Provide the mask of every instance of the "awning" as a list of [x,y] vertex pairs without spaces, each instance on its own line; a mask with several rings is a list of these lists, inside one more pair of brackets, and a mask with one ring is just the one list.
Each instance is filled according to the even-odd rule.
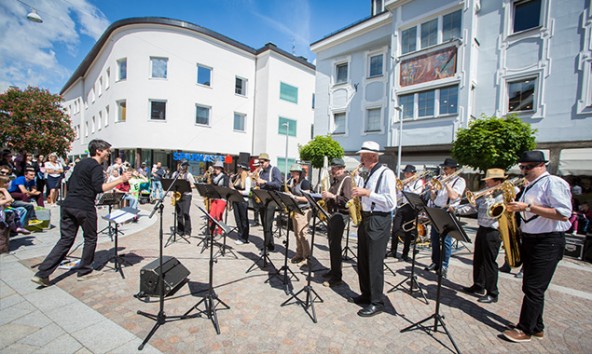
[[558,170],[558,175],[592,175],[592,148],[579,148],[577,149],[563,149],[560,154]]

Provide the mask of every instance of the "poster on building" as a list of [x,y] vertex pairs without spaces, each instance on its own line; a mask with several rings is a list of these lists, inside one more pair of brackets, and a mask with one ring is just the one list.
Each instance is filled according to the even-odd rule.
[[400,84],[403,87],[445,78],[453,76],[456,72],[457,47],[450,47],[445,49],[440,50],[401,61]]

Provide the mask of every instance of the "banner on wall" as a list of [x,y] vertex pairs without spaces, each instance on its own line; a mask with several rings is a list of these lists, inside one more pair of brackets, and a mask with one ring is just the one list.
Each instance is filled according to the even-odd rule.
[[173,152],[173,160],[178,161],[182,160],[186,160],[190,162],[207,162],[224,161],[226,157],[222,155],[210,154],[194,153],[186,152]]
[[445,78],[453,76],[456,72],[457,47],[451,47],[440,50],[401,61],[400,80],[400,85],[403,87],[431,81]]

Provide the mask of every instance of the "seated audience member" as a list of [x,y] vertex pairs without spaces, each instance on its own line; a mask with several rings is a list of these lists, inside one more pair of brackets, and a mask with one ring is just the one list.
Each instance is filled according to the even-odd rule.
[[586,234],[592,231],[590,227],[592,219],[592,211],[589,206],[589,202],[585,201],[580,204],[579,209],[577,213],[578,223],[577,233],[582,234]]
[[26,230],[23,225],[26,209],[19,207],[14,208],[10,205],[14,202],[14,200],[6,188],[6,184],[9,182],[9,178],[5,176],[0,176],[0,223],[3,227],[7,227],[12,233],[30,234],[30,231]]
[[126,182],[121,183],[114,188],[113,190],[116,192],[124,193],[125,194],[123,198],[124,201],[128,201],[130,207],[136,209],[138,208],[138,200],[130,193],[131,187],[129,181],[124,181]]
[[35,170],[32,168],[27,168],[23,176],[17,177],[11,184],[8,190],[11,195],[16,201],[31,202],[35,201],[39,207],[44,207],[43,196],[41,192],[36,189],[35,174]]

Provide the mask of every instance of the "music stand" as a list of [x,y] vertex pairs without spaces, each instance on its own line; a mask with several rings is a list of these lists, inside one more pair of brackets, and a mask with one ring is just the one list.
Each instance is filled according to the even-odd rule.
[[[96,206],[108,206],[108,214],[112,213],[113,204],[114,205],[120,204],[123,197],[126,193],[116,192],[104,193],[100,196],[98,201],[96,202]],[[113,235],[118,233],[124,235],[122,231],[117,230],[117,228],[112,226],[110,221],[107,226],[97,233],[100,234],[106,233],[110,238],[113,242]]]
[[106,264],[113,260],[114,265],[113,270],[120,273],[121,276],[124,280],[125,278],[124,274],[122,270],[122,265],[125,264],[132,265],[124,258],[126,254],[118,254],[118,225],[135,218],[140,211],[139,209],[129,208],[122,208],[124,209],[117,210],[101,218],[108,220],[109,224],[113,223],[115,224],[114,245],[114,255],[106,261],[105,265]]
[[[214,186],[214,188],[222,198],[227,200],[227,206],[224,212],[224,224],[228,225],[227,219],[228,213],[228,207],[231,203],[236,202],[240,202],[244,201],[242,194],[237,190],[222,186]],[[221,256],[225,256],[225,250],[228,249],[237,260],[238,257],[231,248],[227,246],[226,241],[227,237],[226,236],[236,229],[236,227],[231,229],[227,232],[223,232],[223,241],[222,245],[217,252],[215,256],[216,258],[219,253]]]
[[[182,199],[183,193],[191,192],[191,187],[190,183],[186,180],[182,180],[177,178],[181,175],[177,173],[177,177],[174,179],[162,179],[161,181],[163,188],[174,193],[170,198],[175,198],[175,194],[180,193]],[[170,235],[164,247],[166,247],[170,244],[177,242],[177,234],[181,240],[182,239],[189,244],[190,242],[188,238],[184,235],[178,235],[177,224],[177,211],[175,206],[173,214],[174,215],[173,224]]]
[[[204,195],[209,201],[207,208],[208,216],[211,210],[211,204],[214,199],[222,199],[222,196],[218,192],[214,185],[210,184],[202,184],[201,187],[204,191]],[[206,218],[206,230],[205,237],[198,243],[198,247],[203,244],[202,249],[200,253],[202,253],[208,248],[209,244],[209,237],[214,238],[213,232],[217,226],[213,223],[210,223]]]
[[[252,194],[252,198],[257,198],[260,200],[260,204],[266,207],[271,203],[275,203],[275,202],[269,191],[259,189],[251,190]],[[245,273],[249,273],[262,259],[263,263],[262,268],[266,267],[268,262],[277,272],[277,268],[273,264],[270,259],[268,255],[267,249],[267,245],[265,243],[265,237],[264,235],[263,246],[262,251],[260,256],[254,263]],[[265,230],[265,224],[264,227]]]
[[[287,210],[288,218],[289,220],[291,213],[298,213],[304,216],[304,213],[298,204],[298,203],[291,195],[282,192],[274,191],[271,195],[282,210]],[[285,293],[288,294],[290,293],[290,281],[293,277],[298,281],[300,280],[296,275],[290,268],[288,265],[289,239],[289,230],[290,232],[289,223],[286,226],[286,234],[284,258],[284,265],[276,271],[275,275],[279,275],[283,270],[283,282],[285,289]],[[290,275],[288,278],[288,271]]]
[[[197,303],[190,308],[185,314],[181,316],[181,319],[201,317],[201,314],[205,314],[212,322],[218,335],[220,334],[220,329],[215,308],[220,304],[226,309],[231,309],[224,301],[220,300],[213,287],[213,268],[215,260],[213,253],[213,237],[210,237],[210,243],[209,276],[209,280],[207,294]],[[198,208],[207,218],[211,222],[222,229],[225,234],[232,230],[227,225],[215,219],[205,210],[202,207],[198,206]],[[205,306],[205,310],[201,310],[198,308],[203,302]],[[195,315],[188,316],[193,310],[199,311]]]
[[[203,198],[204,202],[204,206],[205,206],[207,211],[209,212],[210,208],[210,202],[206,203],[206,200],[208,200],[207,193],[206,184],[204,183],[195,183],[194,185],[196,188],[200,196]],[[208,224],[206,221],[201,228],[201,230],[205,230],[204,235],[208,235]],[[202,219],[207,220],[206,216],[202,216]],[[201,242],[197,245],[201,244]]]
[[[404,279],[399,283],[389,290],[387,293],[395,291],[399,287],[404,285],[408,280],[410,281],[409,294],[413,296],[414,288],[415,287],[418,289],[424,300],[427,305],[429,303],[425,295],[423,290],[417,280],[417,276],[415,275],[416,255],[416,242],[414,242],[412,251],[413,255],[412,257],[411,272],[409,276]],[[417,238],[417,228],[419,224],[419,212],[425,208],[425,204],[421,198],[419,194],[403,191],[403,193],[409,204],[414,210],[416,215],[415,218],[415,232],[411,235]]]
[[[353,260],[357,259],[357,255],[353,252],[349,246],[349,239],[351,222],[351,218],[349,216],[348,219],[347,223],[346,240],[346,244],[342,251],[342,260],[345,261]],[[347,253],[351,253],[352,257],[350,258]]]
[[[454,215],[441,208],[432,208],[426,207],[425,210],[432,223],[439,235],[440,239],[440,254],[439,269],[441,270],[442,266],[444,250],[444,240],[447,235],[464,242],[471,242],[470,240]],[[414,328],[420,328],[426,332],[431,330],[438,332],[438,324],[440,324],[456,350],[458,354],[460,351],[448,330],[444,322],[444,317],[440,315],[440,299],[442,280],[442,270],[438,273],[438,281],[436,299],[436,305],[434,314],[401,330],[401,334]],[[435,323],[431,326],[422,326],[423,323],[433,319]]]
[[[325,210],[319,206],[310,193],[303,192],[304,197],[307,199],[312,209],[313,215],[313,226],[311,240],[311,252],[308,258],[309,266],[307,276],[307,284],[300,290],[291,296],[291,297],[281,304],[281,306],[286,306],[293,298],[300,305],[313,321],[315,323],[317,323],[316,313],[314,307],[314,302],[324,302],[324,301],[313,288],[311,284],[312,276],[311,277],[312,268],[311,263],[314,250],[314,244],[316,228],[316,223],[318,218],[318,214],[323,214],[328,221],[329,216]],[[304,301],[297,296],[302,293],[306,294]],[[312,312],[308,312],[310,308]]]

